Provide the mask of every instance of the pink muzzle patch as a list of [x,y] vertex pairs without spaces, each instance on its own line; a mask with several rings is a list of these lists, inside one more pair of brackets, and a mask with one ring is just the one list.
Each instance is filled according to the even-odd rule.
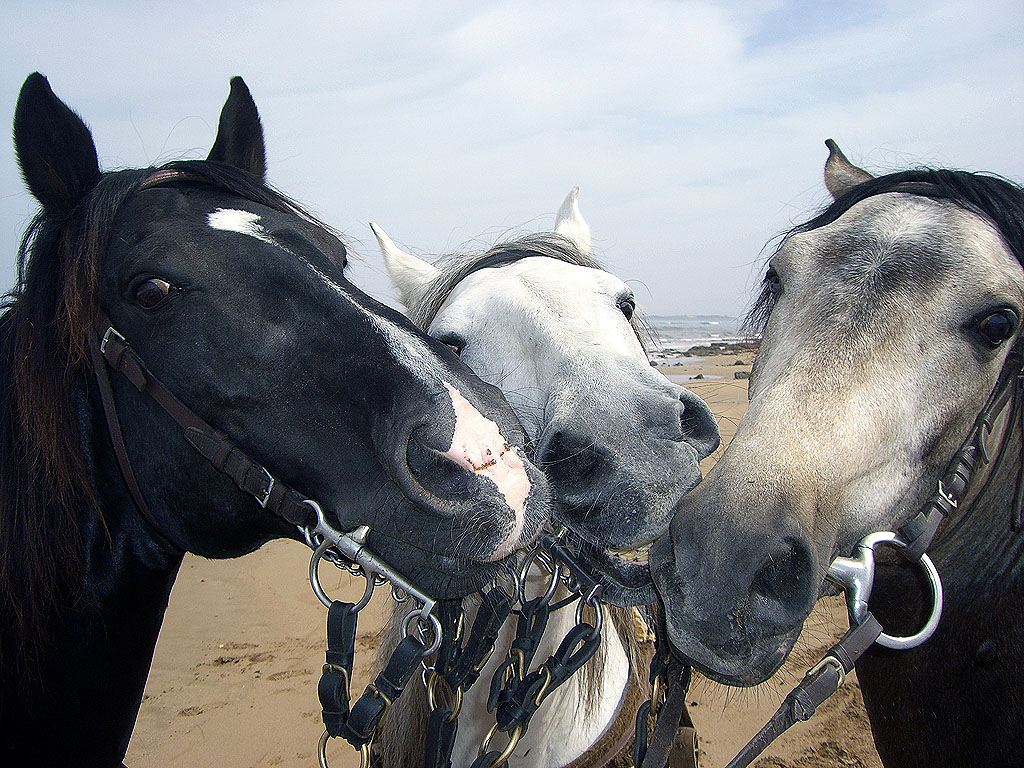
[[514,514],[514,526],[508,537],[499,544],[489,559],[492,563],[512,553],[520,543],[525,523],[525,502],[532,487],[521,457],[502,435],[496,423],[485,417],[455,388],[445,382],[445,386],[451,398],[456,418],[451,448],[445,453],[451,460],[476,474],[481,475],[493,482]]

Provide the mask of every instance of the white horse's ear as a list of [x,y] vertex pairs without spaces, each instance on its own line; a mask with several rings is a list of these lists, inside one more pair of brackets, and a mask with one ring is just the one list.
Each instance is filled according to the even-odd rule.
[[554,232],[562,235],[573,241],[582,254],[590,255],[592,241],[590,228],[584,219],[580,211],[578,202],[579,194],[579,186],[572,189],[564,199],[556,216]]
[[835,141],[828,138],[825,143],[829,150],[829,154],[824,169],[824,178],[827,189],[835,200],[854,187],[873,178],[871,174],[854,165],[848,160]]
[[406,308],[412,307],[423,295],[440,274],[440,270],[428,263],[398,248],[386,233],[372,221],[370,226],[378,242],[388,274],[399,293],[399,298]]

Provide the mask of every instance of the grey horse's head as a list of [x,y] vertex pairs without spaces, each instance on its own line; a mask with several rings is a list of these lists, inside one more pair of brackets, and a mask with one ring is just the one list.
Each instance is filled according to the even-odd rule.
[[834,556],[848,554],[863,536],[877,530],[895,530],[921,507],[983,406],[1019,330],[1024,306],[1024,272],[1020,263],[1024,214],[1021,190],[996,178],[949,171],[904,172],[876,179],[852,165],[831,141],[825,181],[836,200],[824,213],[788,235],[770,261],[754,317],[763,329],[763,341],[750,381],[750,403],[733,441],[703,483],[680,503],[669,535],[652,548],[652,571],[664,602],[672,643],[709,675],[727,683],[754,685],[773,673],[785,658],[822,589],[824,575]]

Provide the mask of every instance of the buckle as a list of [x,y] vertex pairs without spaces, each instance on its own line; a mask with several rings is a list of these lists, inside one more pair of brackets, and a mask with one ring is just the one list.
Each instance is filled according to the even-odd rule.
[[100,343],[100,352],[105,355],[106,345],[112,336],[119,340],[122,344],[127,345],[126,339],[112,326],[109,326],[104,333]]
[[938,495],[949,504],[951,508],[956,509],[958,506],[958,500],[946,491],[944,487],[941,478],[938,482]]
[[271,495],[276,483],[275,479],[265,467],[260,467],[267,480],[267,485],[262,497],[260,495],[254,494],[255,498],[262,508],[266,509],[270,499]]

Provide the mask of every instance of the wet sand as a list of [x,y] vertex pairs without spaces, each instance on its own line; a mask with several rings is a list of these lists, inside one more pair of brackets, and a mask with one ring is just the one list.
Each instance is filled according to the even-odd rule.
[[[185,766],[192,768],[247,768],[251,766],[316,766],[318,738],[322,732],[316,686],[323,660],[326,612],[306,582],[309,550],[296,542],[274,542],[241,559],[219,562],[188,556],[175,584],[126,763],[134,768]],[[702,767],[721,768],[775,710],[790,687],[847,628],[845,610],[839,598],[822,601],[807,624],[802,639],[783,670],[765,685],[751,690],[724,687],[696,676],[688,700],[700,737]],[[763,768],[880,768],[855,676],[807,722],[795,726],[753,765]],[[726,354],[690,361],[684,366],[658,369],[705,398],[718,418],[724,442],[730,439],[746,406],[746,381],[733,377],[737,371],[749,371],[750,354]],[[388,599],[382,589],[360,617],[354,692],[363,688]],[[324,586],[330,593],[356,600],[363,584],[329,566],[321,568]],[[341,740],[328,746],[331,768],[356,768],[359,756]],[[705,472],[718,456],[706,460]],[[704,380],[687,379],[702,373]]]

